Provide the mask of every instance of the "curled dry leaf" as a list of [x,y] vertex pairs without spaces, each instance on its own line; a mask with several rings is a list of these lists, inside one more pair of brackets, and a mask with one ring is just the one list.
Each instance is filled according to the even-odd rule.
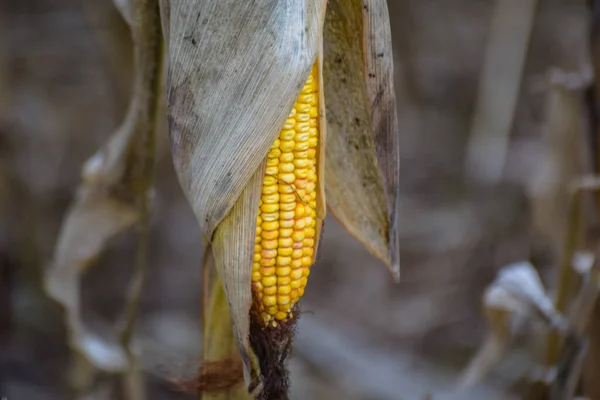
[[399,255],[397,225],[399,158],[396,106],[393,82],[393,62],[389,21],[386,0],[329,0],[324,31],[324,51],[323,74],[329,134],[326,153],[326,190],[329,208],[338,221],[373,254],[384,262],[391,270],[395,278],[399,279]]
[[[70,331],[70,345],[84,354],[90,349],[89,342],[97,344],[99,339],[87,339],[79,316],[79,278],[99,255],[110,239],[134,225],[140,221],[152,182],[157,111],[161,84],[162,44],[157,10],[154,16],[151,5],[141,3],[131,29],[135,47],[135,77],[133,94],[126,117],[122,125],[110,138],[106,145],[90,158],[83,168],[82,179],[76,199],[64,219],[55,250],[53,261],[46,274],[46,286],[48,293],[65,307]],[[111,362],[97,362],[97,352],[87,357],[99,368],[103,368]],[[121,356],[109,351],[111,359],[120,359]],[[103,349],[113,349],[112,345],[106,345]]]
[[542,283],[536,270],[529,262],[523,261],[508,265],[501,270],[496,279],[486,290],[483,298],[484,314],[488,323],[488,333],[485,340],[461,377],[460,386],[467,387],[474,385],[502,358],[508,348],[513,337],[520,329],[526,320],[536,318],[541,320],[550,326],[564,332],[568,329],[568,322],[555,310],[552,302],[545,292]]

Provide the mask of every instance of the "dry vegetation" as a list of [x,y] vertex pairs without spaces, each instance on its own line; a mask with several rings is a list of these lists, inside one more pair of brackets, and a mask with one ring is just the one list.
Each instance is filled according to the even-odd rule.
[[[392,31],[396,95],[401,148],[400,203],[401,283],[395,284],[384,266],[329,215],[319,256],[304,296],[290,367],[293,399],[496,399],[600,399],[597,367],[600,354],[598,287],[598,163],[598,76],[600,65],[597,2],[580,0],[388,0]],[[210,326],[226,344],[234,340],[229,326],[207,311],[201,327],[200,309],[227,310],[224,298],[201,268],[206,253],[201,230],[178,182],[169,150],[165,97],[160,94],[160,48],[134,49],[132,37],[145,34],[128,1],[21,0],[0,2],[0,395],[10,400],[33,399],[196,399],[178,389],[210,388],[211,377],[204,368],[200,381],[193,381],[200,359],[222,359],[237,351],[202,336],[203,328]],[[220,363],[237,383],[241,370]],[[147,94],[145,103],[134,102],[136,90]],[[347,208],[341,221],[354,220]],[[149,188],[154,163],[154,187]]]

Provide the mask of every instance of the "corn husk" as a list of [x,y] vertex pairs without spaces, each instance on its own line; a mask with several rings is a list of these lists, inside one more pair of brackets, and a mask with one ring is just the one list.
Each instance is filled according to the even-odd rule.
[[393,82],[393,62],[388,12],[385,0],[330,0],[327,9],[324,33],[324,57],[323,74],[329,134],[326,155],[326,190],[329,208],[338,221],[374,255],[384,262],[391,270],[395,278],[399,280],[399,252],[397,227],[399,155],[396,105]]
[[260,390],[260,374],[249,346],[249,311],[251,303],[251,268],[257,215],[263,174],[262,164],[271,145],[278,135],[315,61],[321,40],[325,0],[284,2],[273,0],[246,2],[231,0],[192,2],[181,0],[162,0],[161,6],[164,34],[167,42],[169,66],[168,81],[168,119],[173,159],[180,183],[208,241],[212,243],[216,268],[227,298],[234,333],[244,365],[244,373],[248,387]]

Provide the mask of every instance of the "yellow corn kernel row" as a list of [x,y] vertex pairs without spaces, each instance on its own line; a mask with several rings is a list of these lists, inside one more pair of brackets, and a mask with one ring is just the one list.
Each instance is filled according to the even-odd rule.
[[262,194],[256,228],[256,238],[252,273],[253,291],[259,304],[257,304],[265,323],[285,320],[291,315],[292,309],[304,292],[315,250],[317,170],[316,166],[319,135],[318,114],[318,72],[315,64],[280,134],[271,147],[267,157],[267,165],[262,190]]

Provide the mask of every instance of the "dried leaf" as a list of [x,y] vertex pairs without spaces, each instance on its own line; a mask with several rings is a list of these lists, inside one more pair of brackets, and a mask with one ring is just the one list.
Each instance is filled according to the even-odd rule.
[[116,364],[111,360],[99,361],[97,352],[86,353],[98,347],[88,343],[97,344],[98,340],[88,337],[80,319],[79,300],[79,284],[80,276],[102,251],[109,240],[140,221],[153,176],[156,122],[161,83],[162,47],[158,12],[151,3],[140,2],[132,29],[136,62],[134,92],[126,117],[120,128],[112,135],[106,145],[90,158],[83,168],[82,179],[76,200],[65,218],[58,239],[52,264],[47,272],[45,285],[49,294],[66,308],[71,346],[82,353],[100,368]]
[[460,386],[469,387],[480,381],[496,363],[501,360],[509,346],[512,339],[526,320],[537,318],[562,332],[568,331],[568,322],[555,310],[552,302],[546,294],[538,274],[533,265],[526,261],[522,261],[505,266],[499,273],[495,281],[486,289],[483,299],[484,311],[489,327],[488,333],[485,340],[461,377]]
[[329,0],[325,25],[323,74],[329,134],[326,153],[326,188],[329,209],[345,228],[391,269],[395,277],[399,278],[399,261],[396,223],[399,167],[398,156],[397,120],[393,87],[393,77],[389,22],[385,1]]
[[113,0],[113,2],[115,6],[119,11],[124,20],[130,25],[132,24],[133,12],[133,7],[132,0]]

